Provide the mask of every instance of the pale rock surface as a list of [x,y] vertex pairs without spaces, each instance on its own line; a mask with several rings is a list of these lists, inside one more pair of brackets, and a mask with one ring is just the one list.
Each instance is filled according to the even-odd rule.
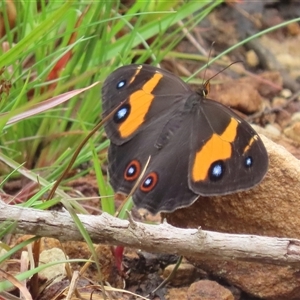
[[[60,281],[66,276],[65,263],[58,263],[56,264],[51,266],[44,269],[39,272],[40,275],[45,277],[48,281],[53,280],[52,284]],[[55,262],[64,261],[67,259],[64,253],[61,249],[57,248],[53,248],[51,249],[42,251],[40,254],[40,260],[39,265],[43,265],[48,264]]]

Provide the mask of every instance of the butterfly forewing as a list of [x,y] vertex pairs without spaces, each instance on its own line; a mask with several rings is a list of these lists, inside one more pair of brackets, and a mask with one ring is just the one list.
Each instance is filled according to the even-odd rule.
[[117,110],[110,119],[105,123],[105,129],[110,140],[116,144],[120,145],[129,140],[140,131],[146,127],[152,122],[156,122],[161,119],[160,125],[168,120],[168,115],[181,106],[186,94],[192,93],[189,87],[178,77],[160,69],[146,65],[132,65],[122,67],[113,72],[105,81],[102,89],[103,109],[103,117],[106,117],[111,111],[119,106]]

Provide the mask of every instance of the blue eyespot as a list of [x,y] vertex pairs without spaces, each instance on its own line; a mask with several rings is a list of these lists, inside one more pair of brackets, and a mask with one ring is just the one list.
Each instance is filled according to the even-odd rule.
[[217,165],[215,165],[212,170],[212,174],[211,174],[212,176],[217,178],[221,176],[223,172],[222,166],[219,164]]
[[157,173],[156,172],[152,172],[148,174],[140,186],[140,190],[145,193],[151,192],[154,189],[158,182],[159,178]]
[[128,110],[126,109],[128,108],[123,108],[117,111],[117,115],[118,119],[121,119],[125,117],[123,116],[126,116]]
[[225,171],[225,166],[223,161],[216,161],[210,166],[209,173],[209,177],[211,181],[216,181],[220,180],[223,176]]
[[148,179],[147,177],[143,183],[143,187],[146,187],[144,188],[151,186],[152,182],[153,182],[153,178],[152,177],[148,177]]
[[245,162],[245,167],[249,168],[252,167],[253,163],[253,160],[251,156],[250,156],[246,157],[246,158],[244,162]]
[[116,112],[113,117],[114,122],[117,123],[121,123],[126,120],[128,116],[130,113],[130,106],[127,102],[126,104],[122,105]]
[[131,160],[125,169],[124,174],[124,176],[123,174],[125,180],[128,181],[134,181],[137,179],[141,172],[141,165],[139,161],[137,160]]
[[120,81],[117,83],[117,84],[116,88],[119,89],[123,88],[126,84],[126,80],[125,79]]
[[130,166],[127,170],[127,176],[132,177],[136,172],[136,167],[134,166]]

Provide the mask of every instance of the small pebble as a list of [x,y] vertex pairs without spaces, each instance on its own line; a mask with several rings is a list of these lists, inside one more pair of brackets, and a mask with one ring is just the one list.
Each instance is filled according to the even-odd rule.
[[265,131],[266,129],[267,133],[271,135],[271,136],[278,137],[281,135],[281,131],[275,126],[272,124],[268,124],[265,127]]
[[231,291],[214,281],[206,280],[201,280],[192,284],[189,288],[187,294],[187,299],[190,300],[234,300],[234,297]]
[[[197,270],[192,264],[186,263],[182,263],[177,270],[174,276],[171,280],[171,284],[174,286],[179,286],[191,284],[195,279],[197,271]],[[174,264],[167,266],[164,270],[163,274],[163,278],[166,279],[170,274],[173,270],[175,266],[175,264]]]
[[292,91],[288,89],[282,89],[282,92],[281,90],[280,95],[286,99],[292,96]]
[[298,122],[296,122],[292,125],[288,127],[284,130],[284,134],[291,139],[299,143],[300,143],[300,121]]
[[281,97],[274,97],[272,101],[272,107],[275,108],[280,108],[284,106],[286,104],[287,100],[285,98]]
[[288,33],[292,36],[296,36],[300,34],[300,27],[298,23],[296,22],[294,22],[287,25],[287,27]]
[[[46,268],[38,273],[48,279],[48,281],[54,279],[52,283],[50,284],[61,281],[62,279],[66,274],[65,263],[60,263]],[[64,253],[61,249],[57,248],[53,248],[48,250],[43,250],[40,254],[40,258],[39,256],[40,261],[40,265],[51,263],[55,261],[63,261],[67,258],[66,257]]]
[[246,53],[246,58],[247,64],[251,67],[257,67],[259,63],[259,60],[255,52],[256,51],[250,50]]
[[291,118],[291,120],[293,123],[296,122],[300,122],[300,112],[297,112],[293,114]]

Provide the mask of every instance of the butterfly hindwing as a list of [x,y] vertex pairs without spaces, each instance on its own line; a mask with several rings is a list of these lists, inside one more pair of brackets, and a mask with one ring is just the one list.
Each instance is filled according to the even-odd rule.
[[[188,136],[192,124],[192,120],[188,115],[184,115],[182,121],[175,117],[175,121],[178,121],[180,126],[176,127],[171,127],[173,131],[171,135],[166,134],[170,131],[163,132],[165,138],[161,148],[156,148],[152,155],[148,166],[142,179],[133,196],[133,200],[137,207],[146,209],[154,214],[160,211],[174,211],[175,209],[189,205],[197,199],[198,195],[189,188],[186,171],[189,164],[189,156],[190,142],[188,138],[178,138]],[[169,128],[170,123],[166,124]]]
[[[108,167],[110,182],[115,191],[121,192],[125,194],[129,193],[142,172],[150,155],[156,152],[155,144],[161,129],[153,124],[136,134],[134,138],[120,145],[118,145],[111,143],[108,153],[109,166]],[[143,142],[147,136],[147,143]]]

